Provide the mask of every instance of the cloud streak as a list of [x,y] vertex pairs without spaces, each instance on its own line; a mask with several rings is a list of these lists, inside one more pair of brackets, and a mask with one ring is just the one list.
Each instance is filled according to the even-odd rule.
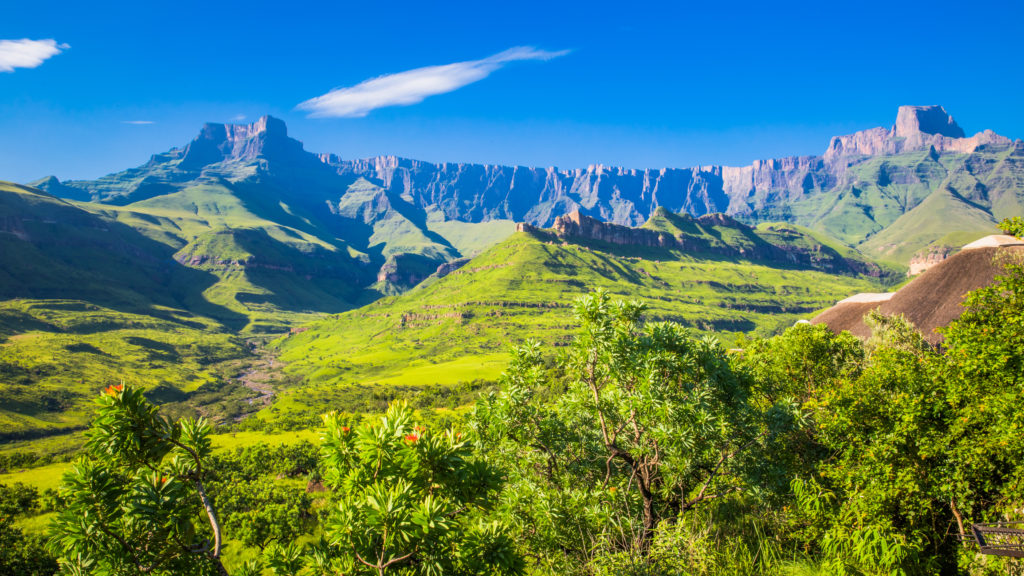
[[512,48],[483,59],[420,68],[370,79],[350,87],[337,88],[323,95],[300,103],[297,108],[308,112],[309,117],[341,117],[352,118],[363,117],[375,109],[392,106],[409,106],[423,101],[427,97],[451,92],[472,83],[482,80],[509,63],[517,61],[546,61],[568,54],[568,50],[551,52],[527,46]]
[[121,122],[122,124],[137,125],[148,125],[155,124],[155,121],[145,120],[126,120]]
[[66,44],[59,44],[53,39],[36,40],[26,39],[18,40],[0,40],[0,72],[14,72],[16,68],[35,68],[39,66],[46,60],[71,47]]

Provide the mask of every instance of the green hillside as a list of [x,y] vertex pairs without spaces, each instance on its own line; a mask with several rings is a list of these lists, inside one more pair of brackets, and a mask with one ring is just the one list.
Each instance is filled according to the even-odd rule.
[[897,262],[906,262],[919,250],[918,246],[929,246],[958,248],[983,236],[999,233],[998,223],[992,214],[961,196],[948,187],[934,192],[916,207],[902,215],[889,226],[860,245],[861,249],[881,259]]
[[70,430],[87,424],[92,397],[103,387],[125,381],[150,389],[163,401],[180,399],[204,386],[223,384],[226,380],[220,364],[248,355],[241,340],[222,331],[211,321],[168,308],[166,319],[114,310],[79,300],[32,300],[17,299],[0,302],[0,409],[0,441]]
[[532,337],[557,346],[567,342],[570,335],[571,303],[575,296],[600,288],[618,297],[641,299],[649,303],[651,320],[672,320],[699,330],[712,330],[729,342],[738,334],[771,334],[852,293],[880,289],[875,281],[811,270],[779,267],[742,260],[700,257],[664,249],[550,242],[546,233],[519,233],[491,248],[447,276],[431,278],[413,290],[309,325],[304,330],[275,342],[290,372],[307,377],[307,387],[286,397],[280,406],[321,407],[356,389],[385,394],[388,386],[428,388],[495,378],[506,366],[510,344]]
[[934,246],[958,246],[984,235],[998,233],[996,223],[1005,218],[1024,214],[1024,148],[1017,144],[1006,146],[981,146],[970,154],[947,152],[938,153],[931,149],[867,158],[851,163],[835,186],[766,208],[755,219],[786,220],[829,235],[875,259],[904,264],[916,253]]

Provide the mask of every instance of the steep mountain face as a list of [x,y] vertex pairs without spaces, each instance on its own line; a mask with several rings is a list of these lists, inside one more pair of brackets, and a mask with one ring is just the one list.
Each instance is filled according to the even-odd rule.
[[217,319],[226,324],[237,326],[243,317],[226,308],[210,304],[203,296],[203,291],[217,282],[215,276],[179,264],[172,257],[174,250],[145,236],[135,229],[106,216],[95,214],[70,203],[31,188],[0,182],[0,300],[19,299],[77,299],[125,312],[167,317],[171,308],[185,309]]

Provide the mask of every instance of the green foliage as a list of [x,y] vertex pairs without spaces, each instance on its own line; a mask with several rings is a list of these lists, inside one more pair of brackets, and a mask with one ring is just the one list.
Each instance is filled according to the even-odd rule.
[[594,555],[623,553],[647,559],[657,532],[664,521],[680,517],[742,488],[737,464],[756,443],[757,428],[748,398],[749,381],[731,369],[724,350],[713,338],[691,339],[681,327],[665,323],[642,325],[643,306],[634,302],[611,302],[609,295],[600,292],[577,300],[576,315],[581,325],[577,339],[552,370],[545,370],[537,343],[519,347],[503,379],[504,391],[481,400],[475,409],[474,423],[492,460],[503,463],[510,485],[503,493],[503,509],[520,532],[521,544],[537,555],[548,570],[572,572],[584,570]]
[[1024,218],[1016,216],[1015,217],[1004,219],[999,225],[1000,229],[1006,234],[1012,235],[1020,238],[1024,238]]
[[44,538],[39,535],[27,535],[14,525],[12,517],[0,511],[0,574],[23,576],[50,576],[57,573],[58,567],[57,561],[49,553],[45,547]]
[[861,370],[848,372],[802,405],[813,416],[814,439],[826,453],[812,472],[805,468],[793,483],[795,500],[794,533],[819,555],[831,572],[923,574],[963,571],[975,574],[1001,573],[1006,567],[1000,559],[980,559],[955,538],[974,522],[1017,518],[1024,496],[1020,487],[1024,478],[1024,434],[1020,407],[1024,401],[1024,266],[1011,263],[994,285],[977,290],[966,298],[966,312],[946,330],[945,351],[932,350],[901,318],[870,318],[876,329]]
[[246,546],[264,550],[272,542],[290,543],[299,536],[312,532],[315,526],[315,516],[313,512],[313,500],[303,487],[284,485],[265,476],[254,480],[232,480],[223,485],[213,484],[219,495],[218,509],[224,520],[224,530]]
[[12,519],[17,515],[31,515],[37,511],[39,507],[39,495],[36,489],[23,483],[18,482],[10,485],[4,484],[0,484],[0,518]]
[[749,374],[755,384],[752,396],[764,436],[759,455],[746,461],[749,489],[773,505],[782,505],[789,494],[792,477],[812,472],[828,454],[817,438],[813,418],[816,402],[823,394],[839,385],[843,380],[859,375],[865,354],[861,342],[848,333],[836,335],[825,326],[804,323],[797,325],[770,339],[742,340],[738,345],[742,347],[734,359],[735,368]]
[[490,508],[500,484],[494,468],[473,456],[473,448],[461,434],[451,429],[437,433],[412,423],[409,409],[395,404],[378,423],[367,423],[353,430],[335,414],[326,414],[323,453],[324,480],[334,490],[337,503],[326,518],[327,552],[344,573],[460,574],[521,574],[522,561],[502,526],[486,523],[481,515]]
[[316,517],[312,495],[305,490],[306,486],[287,479],[317,478],[318,447],[309,442],[303,441],[294,444],[282,445],[272,448],[266,444],[238,447],[226,454],[213,456],[208,464],[215,478],[210,484],[211,492],[217,494],[218,511],[223,521],[225,532],[245,546],[267,552],[271,543],[287,544],[304,535],[312,533],[316,528]]
[[[215,509],[205,490],[208,473],[204,466],[211,452],[208,424],[203,420],[168,421],[144,398],[142,391],[129,385],[110,386],[98,397],[96,415],[88,433],[87,455],[74,464],[64,477],[61,494],[65,504],[53,523],[51,546],[68,573],[125,575],[143,573],[175,575],[225,573],[220,561],[221,536]],[[212,527],[212,533],[204,526],[203,519]]]
[[[180,310],[162,310],[160,316],[125,312],[80,301],[64,300],[8,300],[0,303],[0,411],[0,441],[60,433],[84,428],[88,421],[88,405],[98,386],[124,381],[138,387],[162,390],[167,398],[197,404],[189,395],[199,390],[223,387],[227,379],[225,366],[248,355],[242,341],[208,320],[196,318]],[[227,398],[218,398],[222,405],[232,404]],[[235,396],[234,404],[244,404],[244,400]]]

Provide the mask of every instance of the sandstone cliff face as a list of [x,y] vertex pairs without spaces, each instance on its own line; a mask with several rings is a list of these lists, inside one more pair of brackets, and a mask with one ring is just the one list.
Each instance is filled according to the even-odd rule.
[[865,155],[893,154],[931,148],[939,152],[971,153],[979,146],[988,144],[1009,145],[1013,142],[987,129],[967,139],[964,132],[941,106],[900,106],[896,123],[891,129],[875,128],[846,136],[833,137],[824,156],[825,161],[833,164],[843,162],[854,156]]
[[[760,160],[743,167],[709,166],[636,170],[602,165],[573,169],[426,162],[390,156],[354,160],[303,151],[302,143],[289,137],[284,123],[269,116],[247,125],[208,124],[188,146],[153,156],[146,165],[92,181],[62,183],[54,178],[41,181],[38,186],[60,196],[122,205],[175,192],[194,183],[213,181],[253,198],[257,195],[309,217],[309,225],[364,252],[394,236],[420,235],[433,253],[452,260],[460,255],[425,229],[425,211],[440,211],[446,220],[475,222],[504,219],[552,228],[558,218],[576,211],[623,226],[637,226],[647,221],[658,207],[697,216],[724,212],[750,222],[787,221],[823,231],[853,246],[881,230],[954,175],[964,186],[956,191],[973,203],[1010,213],[1020,204],[1024,187],[1024,140],[1014,143],[988,130],[968,138],[941,106],[901,107],[892,128],[876,128],[834,138],[823,155]],[[873,156],[927,149],[930,158],[886,159],[878,169],[866,161]],[[968,153],[990,146],[955,169],[935,161],[944,152]],[[919,190],[911,203],[906,201],[906,187]],[[394,251],[387,247],[376,257],[379,264]],[[397,242],[396,251],[405,250],[409,242]],[[1002,147],[1015,147],[1002,157]]]
[[252,161],[262,156],[281,157],[297,157],[304,153],[301,142],[288,137],[285,122],[267,115],[248,125],[230,125],[210,123],[204,125],[199,135],[184,149],[180,166],[198,168],[209,164],[226,160],[239,161]]
[[911,138],[921,134],[931,134],[940,135],[952,138],[962,138],[966,136],[963,130],[941,106],[901,106],[898,111],[897,119],[892,131],[896,137]]
[[743,246],[715,245],[704,238],[680,234],[676,235],[650,229],[629,227],[601,221],[575,211],[569,214],[556,218],[553,229],[557,237],[564,239],[577,239],[592,240],[626,246],[638,246],[675,249],[689,252],[795,263],[798,259],[789,256],[777,247],[761,240],[753,233],[753,229],[722,213],[708,214],[692,219],[696,225],[704,227],[729,227],[742,231],[750,242]]

